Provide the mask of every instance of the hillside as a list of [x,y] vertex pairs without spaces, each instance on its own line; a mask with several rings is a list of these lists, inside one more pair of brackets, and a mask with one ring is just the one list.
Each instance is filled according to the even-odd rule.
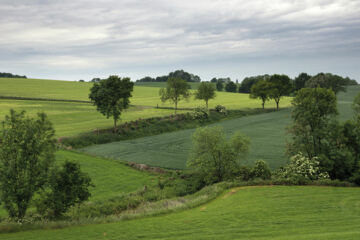
[[50,230],[40,230],[0,235],[1,239],[14,240],[25,239],[29,240],[34,239],[74,239],[78,240],[87,239],[176,239],[256,239],[315,240],[360,239],[360,207],[360,188],[347,188],[296,186],[290,187],[280,186],[266,187],[245,187],[233,189],[225,193],[214,201],[198,207],[180,212],[153,217],[122,221],[114,223],[80,226],[62,229]]

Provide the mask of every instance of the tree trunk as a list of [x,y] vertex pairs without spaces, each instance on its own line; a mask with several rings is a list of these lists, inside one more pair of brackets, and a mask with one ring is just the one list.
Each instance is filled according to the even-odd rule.
[[114,130],[113,130],[115,134],[117,131],[117,120],[118,119],[114,118]]
[[208,109],[208,100],[206,100],[206,109]]
[[277,109],[278,111],[279,107],[279,101],[276,101]]
[[176,100],[175,105],[175,116],[177,113],[177,104],[178,104]]
[[262,105],[263,110],[264,108],[265,102],[263,100]]

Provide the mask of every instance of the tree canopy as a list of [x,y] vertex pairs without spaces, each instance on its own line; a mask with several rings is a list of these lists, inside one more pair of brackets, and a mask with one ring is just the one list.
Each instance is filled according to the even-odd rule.
[[187,72],[183,70],[177,70],[173,72],[171,72],[167,75],[163,76],[159,76],[155,78],[154,78],[147,76],[143,78],[137,80],[137,82],[164,82],[168,81],[169,78],[180,78],[186,81],[187,82],[200,82],[201,80],[201,78],[197,75],[190,73]]
[[120,118],[121,112],[129,107],[131,94],[133,90],[134,83],[130,81],[130,78],[121,78],[115,75],[113,75],[108,78],[94,83],[93,87],[90,90],[89,97],[98,110],[99,111],[108,118],[112,116],[114,121],[114,131],[116,131],[117,122]]
[[270,75],[266,75],[268,74],[264,75],[254,76],[244,78],[240,85],[239,89],[239,93],[250,93],[251,91],[251,87],[258,82],[262,80],[268,80],[270,77]]
[[159,92],[160,98],[162,102],[170,101],[171,102],[175,104],[175,115],[177,111],[178,102],[182,100],[183,99],[188,99],[190,96],[189,87],[187,82],[180,78],[172,77],[168,79],[166,88],[161,88]]
[[228,82],[225,86],[225,91],[228,92],[236,92],[237,88],[237,85],[233,82],[232,81]]
[[310,80],[312,76],[307,74],[307,73],[302,72],[304,73],[301,73],[295,78],[294,83],[294,90],[297,91],[305,87],[307,82],[309,81],[307,80]]
[[201,82],[196,92],[195,93],[195,99],[199,99],[204,100],[206,104],[206,108],[208,109],[208,101],[211,99],[215,98],[216,94],[215,92],[215,88],[213,84],[209,82]]
[[265,102],[269,100],[269,95],[271,87],[269,82],[265,80],[261,80],[251,86],[251,92],[249,97],[253,99],[261,99],[262,101],[262,107],[264,110]]
[[278,110],[279,108],[279,103],[280,101],[283,96],[288,96],[291,92],[293,88],[291,81],[291,79],[286,75],[285,75],[273,74],[268,81],[270,83],[270,87],[269,96],[270,98],[275,100],[277,107]]
[[319,87],[323,88],[332,89],[335,93],[336,94],[341,91],[345,92],[346,90],[346,85],[350,84],[349,83],[347,79],[337,75],[334,75],[330,73],[320,73],[314,76],[306,82],[306,87],[311,88],[315,88]]

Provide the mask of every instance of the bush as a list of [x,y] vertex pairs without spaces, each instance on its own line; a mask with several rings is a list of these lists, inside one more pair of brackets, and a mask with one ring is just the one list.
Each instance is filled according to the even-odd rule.
[[61,216],[64,213],[72,206],[79,204],[87,200],[91,195],[89,191],[89,187],[92,186],[90,177],[86,173],[81,172],[79,164],[68,161],[66,161],[60,170],[54,169],[50,177],[49,184],[50,191],[42,194],[42,199],[38,202],[37,207],[40,214],[45,215],[56,218]]
[[257,160],[259,161],[256,161],[255,165],[251,172],[251,176],[254,178],[260,178],[264,180],[271,179],[271,171],[266,162],[262,160]]
[[218,104],[215,108],[215,112],[216,111],[220,113],[226,114],[226,110],[225,106],[219,105]]
[[207,108],[201,107],[196,107],[192,113],[193,120],[194,119],[202,121],[207,120],[209,117],[209,112]]

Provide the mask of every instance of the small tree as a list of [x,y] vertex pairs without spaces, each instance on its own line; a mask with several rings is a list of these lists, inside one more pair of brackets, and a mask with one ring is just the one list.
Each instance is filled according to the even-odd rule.
[[216,86],[217,91],[222,91],[224,88],[223,83],[221,81],[217,81]]
[[67,211],[70,207],[88,200],[91,195],[89,189],[90,186],[92,186],[90,177],[85,173],[82,172],[79,164],[73,162],[67,161],[63,163],[63,164],[60,170],[54,169],[50,177],[49,182],[49,187],[50,191],[44,192],[43,197],[38,205],[39,212],[43,214],[47,213],[51,217],[57,218]]
[[50,166],[54,163],[54,153],[56,149],[54,134],[55,132],[50,121],[49,121],[44,113],[38,113],[37,118],[30,118],[25,116],[25,112],[17,113],[12,109],[9,116],[6,116],[1,133],[0,166],[0,188],[2,201],[11,218],[21,220],[25,215],[30,202],[35,193],[46,183]]
[[251,87],[251,92],[249,97],[253,99],[261,99],[262,101],[262,108],[264,109],[265,102],[269,100],[270,86],[270,85],[267,81],[263,80],[260,80]]
[[281,75],[275,74],[271,76],[269,80],[270,86],[269,96],[270,98],[275,100],[277,107],[278,110],[279,108],[279,103],[281,98],[290,94],[292,90],[293,86],[292,87],[291,79],[286,75]]
[[206,183],[209,184],[222,181],[226,179],[230,179],[234,177],[240,165],[240,161],[245,158],[248,152],[250,142],[248,138],[237,132],[230,140],[226,139],[223,129],[218,127],[206,127],[197,129],[193,136],[193,148],[191,152],[190,157],[187,163],[188,167],[195,168],[203,177]]
[[206,108],[208,109],[208,103],[209,99],[211,99],[215,98],[216,94],[215,92],[215,88],[213,84],[208,82],[201,82],[195,94],[195,99],[200,99],[204,100],[206,104]]
[[269,167],[266,162],[262,160],[259,160],[255,162],[255,165],[251,172],[252,177],[256,178],[260,178],[264,180],[271,179],[271,171]]
[[89,98],[90,98],[94,105],[96,105],[98,111],[99,111],[108,118],[112,116],[114,121],[114,133],[117,129],[117,122],[120,118],[121,112],[129,107],[130,102],[129,98],[132,96],[131,93],[133,90],[133,82],[130,81],[130,78],[119,78],[116,74],[106,79],[94,83],[93,87],[90,90]]
[[175,115],[177,111],[178,102],[182,100],[183,99],[188,99],[190,96],[189,88],[187,83],[184,79],[174,77],[170,77],[167,82],[167,84],[166,88],[161,88],[159,92],[160,97],[162,102],[170,101],[175,104]]
[[235,83],[231,81],[227,83],[225,87],[226,92],[235,92],[237,91],[237,87]]

